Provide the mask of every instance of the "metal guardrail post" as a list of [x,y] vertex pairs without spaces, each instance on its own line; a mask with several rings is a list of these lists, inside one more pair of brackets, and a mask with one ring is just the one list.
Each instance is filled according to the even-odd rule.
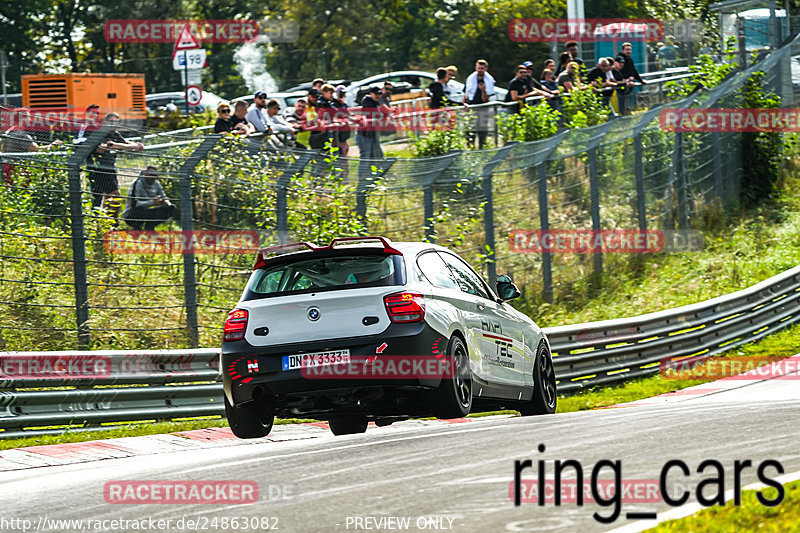
[[490,285],[494,288],[496,277],[497,277],[495,232],[493,198],[493,185],[492,181],[494,169],[510,154],[515,143],[511,142],[499,149],[488,163],[484,167],[482,171],[482,189],[484,197],[484,220],[485,246],[488,253],[486,257],[487,263],[487,275]]
[[682,132],[675,132],[675,138],[674,155],[673,160],[675,164],[676,180],[677,188],[676,192],[678,204],[678,225],[679,229],[688,229],[688,213],[687,202],[688,198],[687,185],[687,171],[686,167],[684,138]]
[[[549,216],[546,160],[537,165],[538,197],[540,224],[540,229],[543,231],[549,230]],[[542,280],[543,284],[542,293],[543,300],[551,304],[553,300],[552,257],[549,252],[542,252]]]
[[277,180],[276,203],[276,225],[278,244],[284,244],[289,242],[288,207],[287,190],[292,178],[300,174],[311,160],[314,154],[311,152],[303,152],[299,154],[298,159],[292,163],[285,169]]
[[721,200],[723,208],[727,204],[724,188],[724,184],[722,175],[721,142],[721,136],[720,132],[712,132],[712,151],[713,179],[716,196]]
[[[196,167],[208,154],[222,135],[208,135],[183,164],[178,171],[179,185],[179,201],[181,216],[181,228],[185,235],[191,235],[193,231],[193,207],[191,185],[191,175]],[[187,338],[191,347],[197,347],[199,343],[199,332],[197,286],[195,263],[195,255],[193,250],[191,246],[183,254],[184,286],[184,301],[186,312],[186,318]]]
[[638,227],[640,231],[647,231],[646,196],[644,181],[643,151],[641,133],[637,133],[633,136],[634,154],[634,168],[636,192]]
[[379,178],[386,174],[391,167],[397,160],[397,158],[390,158],[380,161],[380,165],[375,165],[375,171],[367,175],[359,174],[356,190],[356,215],[364,226],[364,231],[368,234],[366,226],[367,202],[367,191],[377,178]]
[[434,242],[435,238],[434,217],[434,201],[433,188],[436,181],[441,174],[461,155],[461,151],[459,150],[437,158],[438,160],[434,162],[431,169],[423,179],[424,226],[425,234],[425,238],[427,242]]
[[105,139],[111,127],[105,126],[91,133],[85,141],[77,147],[68,161],[68,181],[71,239],[73,258],[73,268],[77,334],[77,340],[79,348],[86,348],[90,345],[89,304],[86,247],[81,180],[81,165]]
[[[591,212],[592,227],[593,231],[597,232],[601,231],[599,181],[597,167],[597,150],[594,146],[588,152],[590,180],[590,190]],[[595,252],[593,255],[593,280],[592,284],[595,289],[599,289],[602,284],[603,261],[602,252]]]

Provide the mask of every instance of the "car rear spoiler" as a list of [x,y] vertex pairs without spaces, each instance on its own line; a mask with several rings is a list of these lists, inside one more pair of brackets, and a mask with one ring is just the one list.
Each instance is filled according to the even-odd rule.
[[278,245],[265,248],[260,250],[258,254],[257,260],[253,268],[254,270],[264,266],[267,260],[283,255],[310,251],[313,252],[328,251],[338,247],[349,246],[356,244],[377,244],[383,247],[383,253],[395,255],[402,255],[402,252],[393,247],[391,241],[385,237],[377,236],[369,236],[367,237],[343,237],[335,238],[326,246],[319,246],[311,242],[301,242]]

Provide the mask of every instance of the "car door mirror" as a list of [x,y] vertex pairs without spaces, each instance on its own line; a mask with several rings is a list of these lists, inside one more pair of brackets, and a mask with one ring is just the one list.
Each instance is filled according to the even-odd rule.
[[500,301],[509,301],[518,298],[521,294],[516,285],[512,282],[510,277],[506,275],[502,275],[497,277],[496,284],[497,291]]

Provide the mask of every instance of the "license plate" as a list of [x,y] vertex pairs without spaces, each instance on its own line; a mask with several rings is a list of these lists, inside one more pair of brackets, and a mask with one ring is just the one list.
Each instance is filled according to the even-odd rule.
[[350,354],[349,349],[344,349],[340,350],[336,350],[303,354],[290,355],[282,357],[282,370],[285,371],[303,368],[328,366],[338,364],[348,364],[350,361]]

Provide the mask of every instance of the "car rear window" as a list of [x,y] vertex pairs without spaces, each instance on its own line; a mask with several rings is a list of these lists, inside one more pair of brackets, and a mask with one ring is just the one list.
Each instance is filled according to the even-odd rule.
[[356,288],[400,285],[404,283],[402,269],[402,257],[395,255],[373,254],[347,255],[318,257],[266,265],[253,273],[248,283],[245,299],[256,299],[275,296]]

